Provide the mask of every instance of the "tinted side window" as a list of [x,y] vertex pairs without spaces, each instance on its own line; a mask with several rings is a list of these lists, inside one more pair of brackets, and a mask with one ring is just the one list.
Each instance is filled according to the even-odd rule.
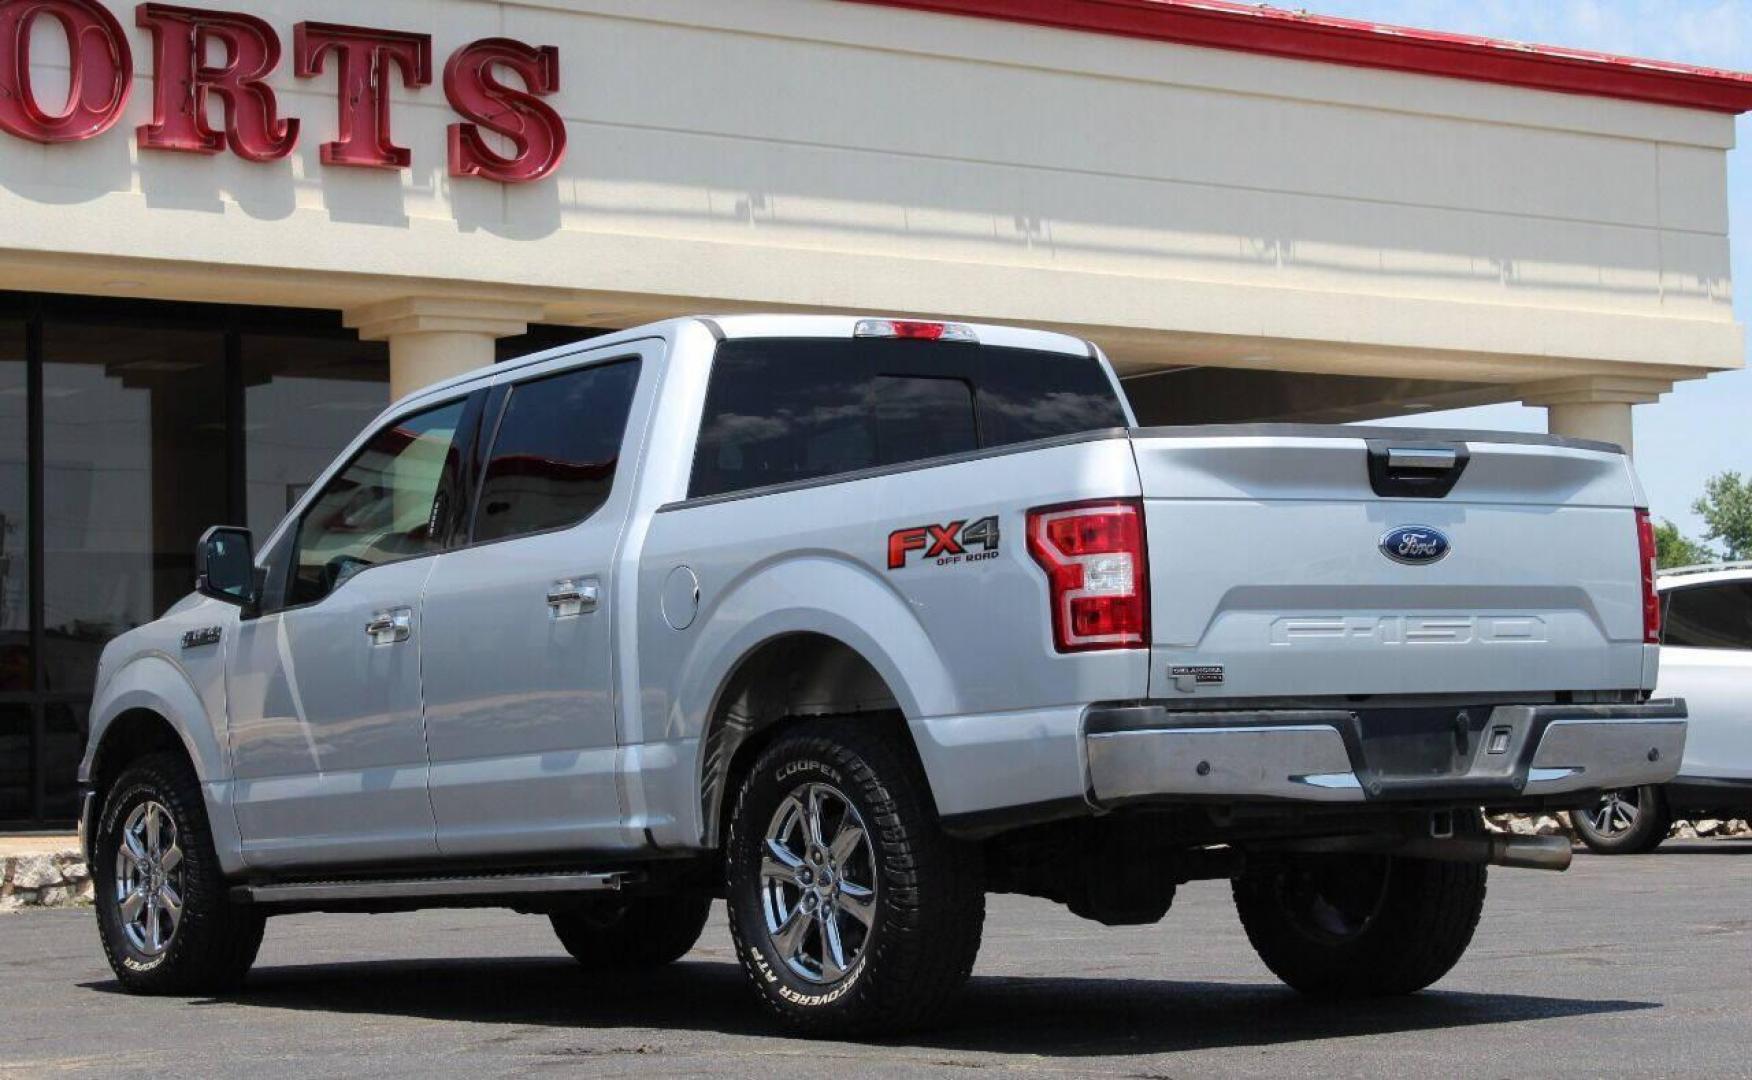
[[1052,436],[1123,426],[1126,421],[1115,390],[1094,358],[1007,348],[885,340],[747,339],[722,343],[716,353],[689,495],[701,497],[790,482],[818,479],[869,467],[896,464]]
[[1752,649],[1752,586],[1740,583],[1723,583],[1675,589],[1669,593],[1664,620],[1663,643],[1667,645],[1724,649]]
[[474,524],[474,540],[487,541],[571,525],[586,519],[609,498],[640,368],[635,359],[584,368],[517,385],[511,391],[485,468]]
[[308,604],[323,599],[349,577],[370,566],[436,552],[444,545],[444,526],[460,494],[461,459],[455,440],[466,411],[467,401],[459,401],[400,420],[378,432],[361,451],[323,490],[300,519],[296,557],[287,596],[288,605]]

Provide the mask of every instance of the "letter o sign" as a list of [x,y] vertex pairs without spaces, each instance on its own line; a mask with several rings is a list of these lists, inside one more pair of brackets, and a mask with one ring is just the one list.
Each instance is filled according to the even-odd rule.
[[[18,0],[0,4],[0,130],[40,143],[79,142],[102,134],[117,122],[127,103],[132,81],[132,56],[124,31],[112,15],[96,0]],[[45,110],[32,92],[30,66],[30,41],[34,23],[44,15],[59,22],[67,35],[70,67],[68,99],[57,114]]]

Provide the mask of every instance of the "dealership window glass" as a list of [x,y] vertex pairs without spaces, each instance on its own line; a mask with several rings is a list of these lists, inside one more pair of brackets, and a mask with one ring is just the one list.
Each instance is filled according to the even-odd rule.
[[74,704],[60,703],[46,705],[44,713],[43,745],[40,759],[44,782],[44,802],[41,817],[52,820],[72,820],[78,816],[79,790],[76,773],[86,745],[89,703]]
[[443,540],[431,523],[444,520],[456,494],[460,465],[455,438],[465,412],[466,400],[460,400],[398,420],[379,431],[303,512],[287,604],[298,605],[318,602],[356,573],[372,566],[437,552]]
[[1663,625],[1663,643],[1667,645],[1723,649],[1752,649],[1752,585],[1731,582],[1680,588],[1669,592]]
[[110,637],[155,618],[192,589],[195,543],[206,528],[227,516],[227,425],[223,331],[190,327],[200,308],[165,304],[162,318],[111,317],[101,306],[69,303],[52,305],[43,326],[45,447],[44,559],[46,655],[42,658],[49,691],[91,691],[99,652]]
[[21,319],[0,318],[0,693],[29,691],[34,688],[30,635],[28,491],[28,414],[25,324]]
[[32,764],[34,753],[33,747],[31,710],[28,706],[0,704],[0,822],[21,821],[32,818],[33,780]]
[[489,541],[574,524],[588,517],[605,502],[611,489],[641,365],[634,359],[583,368],[514,386],[507,401],[483,476],[474,525],[474,540]]
[[898,464],[974,449],[1125,425],[1117,393],[1094,357],[972,345],[865,339],[741,339],[721,343],[715,356],[689,494],[702,497],[782,483],[812,480],[873,466]]
[[349,340],[353,336],[247,333],[242,334],[244,394],[245,521],[261,544],[318,477],[389,402],[389,359],[385,343]]

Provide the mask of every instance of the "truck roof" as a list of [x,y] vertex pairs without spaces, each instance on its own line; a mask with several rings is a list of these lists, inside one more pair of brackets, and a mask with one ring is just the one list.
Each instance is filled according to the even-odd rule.
[[434,383],[392,404],[392,410],[408,402],[514,370],[588,349],[592,350],[620,343],[656,337],[671,338],[680,326],[703,325],[717,340],[759,338],[853,338],[859,323],[874,320],[951,323],[971,330],[980,344],[1088,356],[1097,356],[1096,347],[1090,341],[1053,331],[916,316],[841,314],[820,315],[750,313],[727,315],[692,315],[646,324],[587,339],[477,369]]

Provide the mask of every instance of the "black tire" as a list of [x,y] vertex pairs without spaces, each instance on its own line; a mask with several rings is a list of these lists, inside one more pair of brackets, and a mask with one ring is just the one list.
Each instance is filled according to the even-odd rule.
[[[1664,791],[1657,785],[1605,792],[1593,803],[1571,811],[1572,823],[1578,836],[1592,851],[1602,854],[1644,854],[1654,851],[1667,837],[1672,825],[1672,813]],[[1629,825],[1625,828],[1626,812],[1630,815]]]
[[[741,786],[731,819],[726,854],[730,930],[749,983],[767,1009],[793,1031],[812,1036],[894,1032],[940,1021],[971,972],[980,944],[985,905],[978,850],[941,832],[924,774],[909,749],[886,737],[876,721],[849,718],[819,721],[781,737],[759,756]],[[821,855],[828,873],[811,879],[808,887],[762,873],[769,831],[791,820],[806,840],[809,816],[799,800],[819,795],[818,822],[834,821],[831,838],[824,824],[816,833],[826,846],[807,849]],[[769,912],[787,911],[804,927],[789,958],[782,954],[768,923]],[[844,968],[828,963],[827,925],[830,917]],[[819,959],[810,973],[810,940]],[[795,865],[802,872],[811,856],[805,854]]]
[[[92,871],[100,936],[111,967],[122,987],[130,993],[149,995],[215,994],[240,987],[258,952],[264,929],[264,916],[248,906],[232,902],[216,856],[200,786],[189,764],[177,754],[161,753],[141,758],[122,774],[106,796],[95,833]],[[117,887],[124,828],[137,813],[154,817],[153,806],[161,808],[171,824],[180,860],[162,878],[181,900],[181,914],[161,943],[148,942],[145,950],[130,934]],[[173,921],[160,906],[158,918]]]
[[700,938],[711,909],[712,898],[708,893],[691,891],[666,895],[625,897],[591,902],[580,909],[550,914],[550,922],[563,947],[583,966],[592,970],[634,970],[667,965],[687,954]]
[[1480,917],[1486,890],[1486,866],[1373,855],[1302,856],[1249,870],[1232,885],[1237,910],[1250,942],[1267,967],[1285,983],[1304,994],[1332,997],[1386,996],[1413,993],[1437,981],[1458,962],[1471,940]]

